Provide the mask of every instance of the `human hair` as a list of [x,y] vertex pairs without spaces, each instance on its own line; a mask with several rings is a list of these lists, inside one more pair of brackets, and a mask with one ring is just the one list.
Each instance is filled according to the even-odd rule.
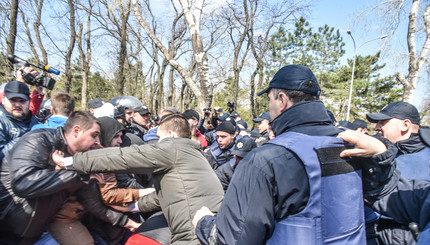
[[[282,92],[286,94],[293,103],[296,103],[301,101],[318,100],[319,96],[309,94],[302,91],[296,90],[289,90],[277,88],[271,88],[273,91],[274,98],[277,99],[280,93]],[[311,88],[319,88],[317,83],[313,81],[307,81],[303,83],[303,86]]]
[[177,114],[171,114],[173,115],[165,116],[161,121],[158,130],[162,130],[166,131],[170,130],[176,133],[179,137],[184,138],[191,138],[191,132],[189,124],[187,119],[181,115]]
[[70,132],[75,125],[79,125],[82,129],[84,132],[91,128],[95,122],[96,123],[100,126],[100,124],[96,117],[93,116],[90,112],[86,111],[74,111],[69,117],[64,126],[64,133],[66,133]]
[[75,98],[71,94],[64,92],[55,92],[51,97],[51,106],[55,114],[64,116],[68,117],[73,111],[75,108]]

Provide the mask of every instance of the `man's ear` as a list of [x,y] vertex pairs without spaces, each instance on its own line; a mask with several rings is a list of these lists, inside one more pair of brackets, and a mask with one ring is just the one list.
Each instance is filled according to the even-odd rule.
[[406,119],[402,121],[401,128],[402,134],[409,132],[412,126],[412,122],[408,119]]
[[73,137],[78,138],[82,130],[82,128],[78,125],[76,125],[72,127],[72,133]]
[[280,92],[278,96],[280,102],[279,102],[281,106],[280,107],[281,112],[285,111],[287,109],[293,105],[295,103],[292,103],[292,102],[286,94],[282,92]]

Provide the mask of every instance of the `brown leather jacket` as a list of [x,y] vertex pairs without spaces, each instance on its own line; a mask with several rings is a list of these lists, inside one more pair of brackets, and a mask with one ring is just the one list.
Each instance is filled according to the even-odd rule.
[[111,173],[104,173],[104,183],[97,182],[99,187],[102,198],[107,205],[119,205],[124,206],[132,202],[136,202],[139,197],[139,189],[130,189],[118,188],[117,180],[115,174]]

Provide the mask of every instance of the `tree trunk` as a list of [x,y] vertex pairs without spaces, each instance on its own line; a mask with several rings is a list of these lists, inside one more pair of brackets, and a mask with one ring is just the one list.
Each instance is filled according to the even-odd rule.
[[38,43],[38,45],[42,53],[43,61],[46,64],[48,64],[48,58],[47,53],[42,42],[40,34],[39,27],[41,24],[41,19],[43,3],[43,0],[40,0],[39,4],[38,2],[37,4],[37,0],[35,0],[37,8],[37,17],[36,21],[33,26],[34,26],[35,36],[36,34],[36,39]]
[[[207,87],[201,80],[201,86],[199,87],[192,77],[190,73],[179,64],[170,54],[168,50],[164,46],[142,17],[139,10],[139,6],[136,0],[133,3],[135,7],[135,14],[140,24],[144,28],[148,35],[155,44],[160,50],[173,68],[178,72],[187,84],[194,94],[198,103],[198,110],[202,110],[205,107],[209,107],[212,99],[212,91],[202,89],[203,87],[207,89]],[[206,63],[206,73],[207,71],[207,61]],[[202,58],[198,60],[205,60]],[[201,46],[201,50],[204,48]],[[197,52],[193,49],[195,53]]]
[[87,110],[87,95],[88,83],[89,73],[91,66],[91,21],[92,9],[93,5],[90,0],[89,1],[89,10],[87,18],[87,23],[86,46],[86,54],[83,49],[84,43],[82,43],[83,28],[83,24],[80,22],[78,37],[78,46],[80,54],[81,66],[83,74],[82,78],[81,99],[81,110]]
[[71,55],[72,55],[75,44],[76,37],[75,22],[75,15],[74,4],[73,0],[68,0],[68,4],[70,12],[70,42],[66,53],[65,62],[65,69],[66,81],[65,88],[66,92],[70,93],[71,89],[73,74],[71,60]]
[[[15,53],[15,46],[17,30],[17,26],[18,6],[18,0],[13,0],[11,1],[10,20],[10,26],[9,31],[6,42],[7,42],[7,54],[10,55]],[[7,69],[6,71],[7,75],[11,74],[11,67],[7,65]]]
[[126,80],[125,77],[124,73],[124,69],[127,57],[127,32],[128,20],[130,12],[131,1],[129,0],[128,0],[126,4],[126,8],[125,11],[121,1],[120,5],[121,25],[119,32],[120,34],[120,48],[118,60],[119,68],[118,66],[117,85],[117,89],[120,96],[124,95],[124,88]]
[[419,76],[420,71],[425,63],[430,53],[430,4],[426,7],[423,15],[424,23],[424,27],[426,34],[426,38],[421,49],[421,52],[418,56],[416,49],[416,42],[415,38],[416,28],[416,21],[420,4],[420,0],[414,0],[409,14],[409,23],[408,28],[407,41],[409,53],[409,63],[408,74],[407,79],[399,73],[396,74],[396,78],[404,85],[404,93],[403,100],[412,104],[413,100],[415,91]]

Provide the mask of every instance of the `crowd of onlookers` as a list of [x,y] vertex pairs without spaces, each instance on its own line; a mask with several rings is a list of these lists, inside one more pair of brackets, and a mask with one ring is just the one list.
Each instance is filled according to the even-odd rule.
[[123,96],[104,101],[96,97],[88,103],[89,111],[75,111],[75,98],[67,92],[54,92],[47,101],[40,86],[32,92],[19,76],[2,87],[0,110],[0,244],[205,244],[286,244],[296,240],[316,244],[316,240],[376,244],[412,244],[429,242],[427,232],[430,228],[427,203],[429,188],[430,128],[420,125],[420,114],[414,106],[406,102],[389,103],[381,112],[366,114],[367,121],[374,124],[375,137],[368,136],[368,123],[362,119],[338,122],[319,99],[320,89],[313,72],[301,65],[290,65],[279,70],[266,89],[259,93],[269,97],[269,109],[252,120],[257,129],[251,130],[237,111],[225,112],[220,108],[199,112],[190,108],[182,112],[173,106],[164,108],[159,112],[152,112],[135,97]]

